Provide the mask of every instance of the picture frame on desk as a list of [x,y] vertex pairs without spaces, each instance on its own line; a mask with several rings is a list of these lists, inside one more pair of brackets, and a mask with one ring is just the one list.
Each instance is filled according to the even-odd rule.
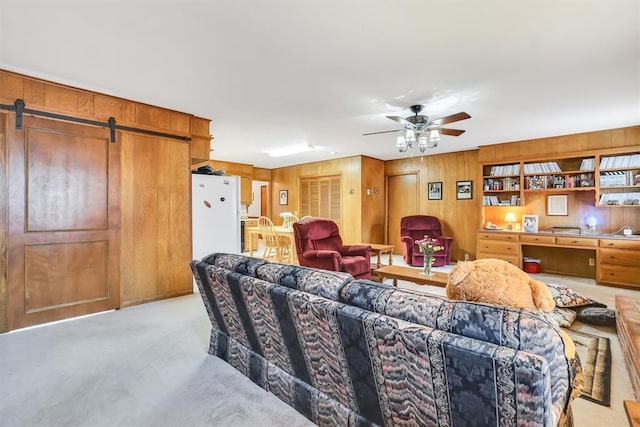
[[538,215],[523,215],[522,220],[522,230],[525,232],[532,233],[536,233],[538,230]]

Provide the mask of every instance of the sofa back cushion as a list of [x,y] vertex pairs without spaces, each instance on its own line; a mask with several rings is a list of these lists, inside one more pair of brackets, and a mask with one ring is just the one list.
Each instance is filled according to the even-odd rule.
[[369,281],[355,280],[343,288],[341,294],[342,302],[376,312],[464,337],[471,338],[516,350],[521,350],[541,357],[547,362],[556,382],[554,386],[552,399],[554,406],[555,415],[559,417],[570,394],[575,367],[565,354],[565,343],[557,325],[545,313],[526,309],[514,309],[502,306],[460,301],[452,301],[443,297],[383,286]]

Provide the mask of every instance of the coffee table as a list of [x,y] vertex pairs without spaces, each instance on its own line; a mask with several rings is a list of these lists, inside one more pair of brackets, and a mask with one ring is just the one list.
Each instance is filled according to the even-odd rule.
[[440,272],[434,272],[434,276],[426,276],[420,273],[423,271],[420,269],[394,265],[388,265],[372,271],[372,275],[377,277],[381,280],[388,278],[393,279],[393,286],[397,286],[397,280],[406,280],[421,285],[432,285],[441,287],[445,287],[449,277],[448,273]]

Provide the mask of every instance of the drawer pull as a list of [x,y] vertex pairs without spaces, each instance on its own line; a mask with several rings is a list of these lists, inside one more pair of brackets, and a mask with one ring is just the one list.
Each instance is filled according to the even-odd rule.
[[614,246],[614,243],[609,243],[608,246]]
[[571,243],[575,244],[579,242],[577,240],[573,240]]

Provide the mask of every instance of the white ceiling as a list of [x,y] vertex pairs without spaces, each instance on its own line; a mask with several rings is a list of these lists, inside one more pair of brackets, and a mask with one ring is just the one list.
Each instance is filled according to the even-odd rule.
[[[251,1],[193,0],[0,0],[0,68],[211,118],[215,158],[269,168],[361,154],[384,160],[408,157],[394,148],[395,134],[365,136],[361,133],[397,129],[402,126],[384,117],[389,114],[407,116],[410,104],[426,103],[426,114],[434,118],[464,110],[473,118],[447,126],[467,130],[461,137],[443,137],[438,148],[426,154],[472,149],[482,145],[640,124],[640,0],[507,0],[501,1],[453,0],[322,0],[255,0]],[[315,151],[288,157],[270,158],[263,151],[299,143],[318,145]]]

